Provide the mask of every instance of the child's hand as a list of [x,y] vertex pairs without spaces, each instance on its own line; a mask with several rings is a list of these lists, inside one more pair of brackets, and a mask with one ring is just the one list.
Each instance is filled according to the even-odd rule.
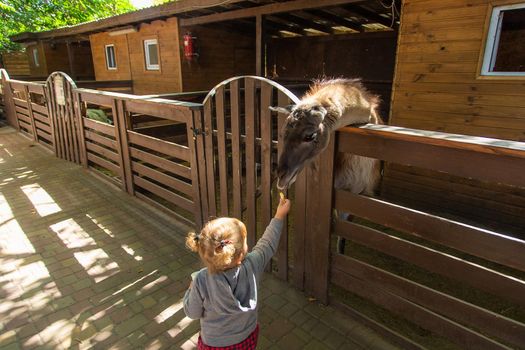
[[284,219],[287,215],[290,209],[291,205],[291,201],[288,199],[284,198],[284,196],[281,196],[278,207],[277,206],[276,212],[274,217],[278,219]]

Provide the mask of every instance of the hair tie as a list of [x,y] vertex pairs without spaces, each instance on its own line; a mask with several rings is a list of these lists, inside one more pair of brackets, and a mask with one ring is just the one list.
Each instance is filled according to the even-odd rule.
[[200,240],[200,234],[196,235],[195,235],[194,239],[196,243],[197,242]]
[[223,247],[227,244],[231,244],[233,242],[229,240],[221,240],[219,244],[221,248],[225,248]]

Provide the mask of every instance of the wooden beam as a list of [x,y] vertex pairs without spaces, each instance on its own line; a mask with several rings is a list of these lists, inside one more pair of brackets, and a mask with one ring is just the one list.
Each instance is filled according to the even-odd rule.
[[[381,16],[377,13],[366,9],[357,5],[348,4],[343,6],[342,6],[345,10],[363,17],[372,23],[378,23],[388,27],[392,27],[392,19]],[[394,19],[393,26],[395,29],[398,25]]]
[[266,21],[265,22],[265,29],[268,34],[268,30],[273,31],[277,33],[277,35],[281,35],[280,31],[285,31],[302,36],[306,33],[302,30],[302,29],[285,25],[279,22],[271,21],[271,17],[267,17]]
[[278,3],[274,3],[267,5],[253,8],[249,8],[221,13],[188,19],[180,19],[180,27],[213,22],[217,22],[249,17],[254,17],[257,15],[265,15],[302,10],[306,9],[321,8],[357,2],[363,0],[326,0],[322,1],[314,0],[297,0]]
[[73,58],[73,54],[71,46],[71,44],[68,40],[66,43],[68,58],[69,67],[70,71],[70,75],[73,80],[77,80],[77,77],[75,72]]
[[263,67],[262,68],[263,56],[263,19],[261,15],[257,15],[256,18],[256,74],[257,76],[261,76]]
[[173,1],[162,5],[131,12],[69,27],[60,28],[52,30],[37,33],[25,32],[10,37],[13,42],[22,42],[37,39],[64,37],[84,33],[90,33],[100,31],[104,31],[109,28],[159,19],[159,18],[173,16],[177,14],[196,10],[204,8],[208,8],[241,2],[246,0],[227,0],[221,3],[216,0],[186,0],[182,1]]
[[363,31],[361,24],[353,21],[351,21],[345,18],[331,13],[323,10],[311,9],[312,10],[307,10],[307,12],[323,20],[329,21],[335,24],[335,25],[342,26],[361,32]]
[[328,34],[334,34],[334,30],[329,26],[316,23],[312,20],[308,20],[298,16],[291,14],[274,14],[271,16],[281,19],[286,22],[295,24],[303,29],[303,30],[307,28],[314,29],[321,32]]

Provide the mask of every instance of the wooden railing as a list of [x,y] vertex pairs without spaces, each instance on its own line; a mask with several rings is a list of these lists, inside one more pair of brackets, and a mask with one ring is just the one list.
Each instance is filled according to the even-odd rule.
[[[187,224],[200,227],[203,222],[200,193],[202,184],[198,180],[197,150],[193,130],[199,128],[194,123],[195,118],[200,118],[201,105],[159,98],[151,99],[134,95],[80,88],[64,73],[52,73],[45,83],[40,83],[12,80],[2,71],[1,101],[5,101],[10,124],[27,137],[53,150],[58,157],[78,163],[131,194],[166,210]],[[146,117],[177,123],[182,134],[174,142],[133,131],[131,123],[132,116]],[[108,115],[107,122],[90,119],[87,112],[88,108],[97,109]],[[108,85],[98,84],[98,88]],[[59,95],[57,89],[63,90]]]
[[[380,199],[367,197],[340,190],[333,192],[330,181],[318,180],[313,188],[308,186],[307,197],[313,190],[318,203],[306,202],[320,209],[325,205],[355,216],[353,222],[338,220],[332,225],[328,222],[315,223],[317,217],[307,226],[313,228],[308,239],[317,242],[329,241],[329,232],[344,238],[354,246],[346,254],[338,254],[325,245],[306,266],[312,268],[304,275],[321,276],[305,286],[321,300],[327,300],[359,316],[363,320],[367,318],[344,304],[340,297],[330,296],[329,289],[334,286],[370,301],[393,313],[454,342],[465,348],[506,349],[510,346],[525,347],[525,325],[522,317],[513,318],[506,315],[517,313],[525,306],[525,240],[509,236],[402,206]],[[348,127],[337,131],[337,147],[333,146],[321,156],[318,166],[321,170],[317,178],[326,177],[324,166],[333,160],[334,152],[345,152],[392,162],[445,172],[449,174],[525,188],[525,143],[464,136],[386,126],[368,125],[360,128]],[[507,306],[503,309],[488,308],[482,298],[460,298],[467,292],[476,295],[482,292]],[[428,285],[420,278],[410,279],[414,271],[422,271],[447,287],[441,290],[433,284]],[[414,343],[405,339],[401,344],[405,348],[419,348]],[[391,336],[395,333],[367,320]],[[452,285],[462,291],[457,293],[446,292]]]

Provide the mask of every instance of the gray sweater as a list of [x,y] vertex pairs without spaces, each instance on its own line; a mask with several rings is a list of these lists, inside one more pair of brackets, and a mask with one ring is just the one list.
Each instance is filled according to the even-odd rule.
[[183,301],[185,314],[191,319],[200,319],[202,340],[207,345],[217,347],[229,346],[240,342],[247,338],[257,325],[258,283],[266,265],[275,253],[277,249],[281,233],[282,220],[273,218],[269,225],[251,252],[247,254],[241,265],[217,274],[209,274],[206,268],[201,269],[195,277],[191,286],[186,292]]

